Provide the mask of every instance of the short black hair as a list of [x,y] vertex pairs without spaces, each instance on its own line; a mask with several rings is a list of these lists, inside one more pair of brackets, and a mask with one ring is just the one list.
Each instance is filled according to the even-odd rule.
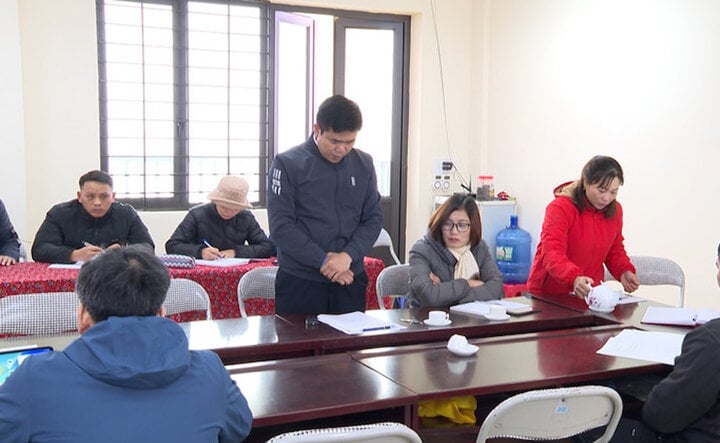
[[341,95],[334,95],[325,100],[319,107],[316,117],[316,122],[320,128],[321,132],[325,132],[327,130],[331,130],[335,132],[358,131],[362,128],[362,114],[358,105],[353,101]]
[[105,172],[100,170],[92,170],[80,176],[79,183],[79,187],[82,188],[85,182],[91,181],[103,183],[108,185],[113,189],[113,180],[111,176]]
[[83,265],[77,278],[76,289],[79,299],[95,324],[112,316],[124,317],[129,316],[156,316],[166,297],[170,282],[170,276],[168,270],[157,258],[148,246],[138,244],[118,248],[108,249]]

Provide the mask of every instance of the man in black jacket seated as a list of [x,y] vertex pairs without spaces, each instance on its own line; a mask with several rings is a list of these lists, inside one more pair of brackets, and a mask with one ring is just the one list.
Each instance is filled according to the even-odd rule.
[[80,189],[77,194],[77,199],[55,205],[48,212],[35,237],[31,252],[34,260],[39,262],[60,263],[69,263],[87,261],[108,248],[113,248],[131,244],[144,244],[154,251],[154,244],[148,230],[132,206],[115,201],[112,178],[104,171],[92,170],[80,177],[79,182]]
[[[610,443],[656,443],[715,443],[720,442],[720,318],[710,321],[686,334],[681,349],[681,354],[675,358],[674,366],[671,373],[654,386],[647,396],[643,405],[641,420],[622,418]],[[574,440],[580,442],[594,441],[601,432],[592,431]],[[720,244],[716,261],[718,286],[720,286]]]

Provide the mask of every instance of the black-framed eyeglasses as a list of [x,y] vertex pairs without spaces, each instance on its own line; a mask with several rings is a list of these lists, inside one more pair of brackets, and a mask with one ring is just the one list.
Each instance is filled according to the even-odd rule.
[[442,230],[448,232],[452,231],[454,227],[458,232],[462,233],[466,232],[471,228],[471,224],[467,222],[461,222],[455,223],[449,220],[442,225]]

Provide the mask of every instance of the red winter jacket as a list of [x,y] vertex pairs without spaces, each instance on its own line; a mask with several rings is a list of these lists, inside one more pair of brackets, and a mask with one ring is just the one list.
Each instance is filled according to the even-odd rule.
[[623,214],[621,205],[617,202],[615,214],[609,218],[605,218],[605,214],[589,205],[580,213],[570,197],[572,191],[579,182],[567,182],[554,189],[555,198],[547,207],[537,250],[528,280],[528,288],[530,292],[538,294],[566,294],[572,292],[574,280],[579,276],[584,275],[592,278],[597,285],[604,280],[604,263],[616,279],[628,270],[634,273],[635,269],[628,257],[623,244],[622,227],[622,218]]

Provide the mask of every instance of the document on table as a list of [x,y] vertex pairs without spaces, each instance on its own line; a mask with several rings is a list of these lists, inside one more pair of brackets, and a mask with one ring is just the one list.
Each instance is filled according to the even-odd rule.
[[666,307],[656,307],[652,306],[648,307],[641,321],[643,323],[689,326],[701,325],[715,318],[720,318],[720,311],[708,308],[697,310],[690,308]]
[[649,331],[642,331],[629,329],[625,329],[615,336],[608,339],[604,346],[597,351],[597,354],[620,357],[630,358],[673,365],[675,357],[681,353],[681,346],[684,338],[684,334]]
[[644,302],[647,300],[646,299],[639,297],[633,296],[626,293],[619,298],[618,304],[628,304],[635,303]]
[[73,263],[69,264],[56,263],[52,264],[48,265],[48,269],[80,269],[84,263],[83,261]]
[[347,334],[356,335],[364,332],[391,329],[403,329],[403,326],[392,324],[386,321],[378,319],[359,311],[342,314],[319,314],[317,317],[319,321],[328,325]]
[[195,263],[198,265],[217,267],[229,267],[242,265],[250,263],[250,258],[220,258],[215,260],[196,259]]
[[484,316],[488,314],[492,305],[500,305],[504,307],[508,310],[519,308],[527,307],[530,305],[521,303],[502,300],[493,300],[491,301],[476,301],[455,305],[450,307],[451,311],[459,312]]

